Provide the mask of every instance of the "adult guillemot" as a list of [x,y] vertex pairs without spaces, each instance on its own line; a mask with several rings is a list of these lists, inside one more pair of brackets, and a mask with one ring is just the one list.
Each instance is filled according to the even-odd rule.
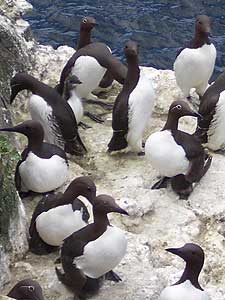
[[194,134],[200,141],[202,143],[207,143],[207,147],[215,151],[220,149],[223,144],[224,144],[225,140],[224,127],[225,129],[225,72],[223,72],[208,88],[204,94],[201,98],[198,112],[202,115],[202,118],[198,118],[198,125],[195,133]]
[[208,300],[210,299],[207,293],[203,290],[198,281],[198,278],[203,266],[204,262],[204,253],[202,249],[199,245],[191,243],[186,243],[183,247],[179,248],[170,248],[165,250],[169,252],[179,256],[183,259],[186,263],[185,269],[179,281],[173,285],[165,288],[162,292],[160,296],[160,300]]
[[33,213],[29,229],[30,238],[29,243],[29,247],[31,251],[37,254],[46,254],[58,249],[58,246],[62,245],[64,239],[74,232],[87,225],[89,214],[85,204],[76,197],[83,196],[91,203],[93,202],[96,196],[96,187],[93,181],[88,176],[83,176],[75,179],[69,185],[64,193],[60,193],[53,195],[51,194],[44,197],[37,205]]
[[211,76],[214,69],[215,62],[216,56],[216,51],[215,47],[211,42],[209,37],[210,31],[210,18],[205,15],[200,15],[196,17],[195,28],[195,35],[193,39],[188,43],[187,47],[180,50],[178,54],[174,63],[174,69],[177,83],[183,93],[185,97],[189,98],[191,88],[195,88],[198,95],[201,96],[203,95],[208,85],[208,82]]
[[20,281],[13,287],[7,295],[9,297],[19,300],[25,300],[23,299],[30,300],[44,300],[42,289],[38,282],[29,278]]
[[93,208],[94,222],[90,224],[66,238],[61,249],[61,258],[64,274],[62,273],[56,268],[57,275],[60,281],[74,291],[76,299],[80,299],[87,293],[92,293],[98,290],[103,275],[107,274],[111,280],[118,281],[122,279],[111,270],[117,266],[125,254],[127,246],[127,241],[123,231],[116,227],[110,225],[107,214],[111,212],[115,212],[128,215],[128,213],[117,205],[112,197],[105,195],[99,195],[93,203]]
[[124,149],[128,147],[128,150],[138,152],[142,152],[142,138],[144,130],[151,116],[154,104],[155,96],[151,80],[146,77],[144,73],[140,69],[138,63],[138,47],[136,42],[129,40],[125,46],[124,51],[128,65],[128,69],[127,76],[122,89],[116,99],[114,104],[112,121],[113,135],[108,145],[108,151],[110,152]]
[[32,76],[25,73],[18,73],[11,79],[11,95],[10,102],[11,104],[19,92],[25,89],[30,91],[33,93],[28,102],[29,109],[32,119],[40,122],[43,127],[45,135],[45,140],[50,143],[57,145],[63,149],[68,153],[78,155],[82,155],[86,153],[86,149],[79,136],[77,123],[73,112],[70,106],[65,99],[62,98],[56,91],[56,90],[41,82]]
[[43,128],[39,122],[28,120],[14,127],[0,129],[0,131],[13,132],[24,134],[28,139],[28,145],[21,154],[21,160],[17,164],[15,175],[15,184],[17,189],[22,197],[27,195],[28,192],[44,193],[49,192],[63,185],[67,179],[68,175],[68,163],[65,152],[62,149],[55,145],[43,142],[44,136]]
[[145,146],[145,150],[146,156],[150,161],[153,167],[164,177],[151,188],[155,189],[165,187],[166,180],[172,177],[172,186],[176,192],[180,195],[181,198],[186,199],[192,191],[192,184],[199,181],[207,171],[211,163],[211,156],[207,155],[199,141],[193,136],[185,132],[178,130],[178,122],[180,117],[187,116],[201,117],[198,113],[193,111],[185,101],[174,101],[170,106],[167,120],[165,125],[161,131],[151,134],[147,140]]

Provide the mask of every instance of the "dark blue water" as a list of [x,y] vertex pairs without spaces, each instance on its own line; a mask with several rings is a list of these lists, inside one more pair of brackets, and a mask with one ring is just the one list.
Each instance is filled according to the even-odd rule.
[[163,69],[172,69],[177,49],[184,45],[185,41],[191,40],[194,30],[194,19],[197,14],[208,14],[212,19],[212,39],[217,49],[217,57],[215,73],[219,73],[224,69],[225,63],[224,55],[225,49],[225,0],[219,0],[200,1],[196,0],[175,0],[167,1],[163,0],[155,1],[151,0],[147,1],[143,0],[110,0],[88,0],[84,1],[74,0],[65,1],[53,0],[29,0],[35,9],[24,17],[28,20],[38,41],[43,44],[50,44],[55,48],[60,45],[67,45],[75,47],[78,36],[80,19],[84,16],[89,15],[95,17],[99,25],[93,31],[93,40],[104,42],[109,45],[115,54],[122,59],[124,59],[123,52],[124,43],[129,39],[133,39],[139,42],[140,46],[140,64]]

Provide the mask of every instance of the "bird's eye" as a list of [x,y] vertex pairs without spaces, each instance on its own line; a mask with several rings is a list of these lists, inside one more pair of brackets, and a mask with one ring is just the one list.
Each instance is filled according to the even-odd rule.
[[29,291],[34,292],[35,288],[32,286],[28,286]]
[[83,20],[83,23],[87,23],[87,19],[85,17]]
[[203,22],[199,21],[199,24],[202,25],[202,23]]
[[178,105],[175,107],[179,110],[183,107],[180,105]]
[[87,188],[89,192],[91,189],[91,187],[89,186]]

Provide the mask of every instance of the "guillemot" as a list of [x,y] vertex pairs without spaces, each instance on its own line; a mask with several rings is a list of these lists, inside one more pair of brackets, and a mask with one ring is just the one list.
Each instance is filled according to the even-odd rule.
[[198,112],[202,115],[202,118],[198,118],[198,123],[196,131],[194,134],[200,141],[202,143],[207,144],[207,147],[215,151],[220,150],[221,146],[224,144],[225,140],[224,127],[225,129],[225,72],[221,73],[215,81],[215,82],[211,84],[201,98]]
[[19,300],[25,300],[23,299],[30,300],[44,300],[42,289],[38,282],[33,280],[29,278],[28,278],[18,282],[10,291],[7,295],[9,297]]
[[169,252],[179,256],[183,259],[186,263],[185,269],[181,277],[178,282],[171,286],[166,288],[162,291],[160,296],[160,300],[208,300],[210,299],[207,293],[203,290],[198,281],[198,278],[203,266],[204,262],[204,254],[203,250],[199,245],[191,243],[186,243],[183,247],[179,248],[170,248],[165,250]]
[[11,79],[11,95],[10,102],[11,104],[19,92],[25,89],[31,91],[33,95],[30,98],[28,102],[28,106],[32,119],[41,123],[43,127],[45,135],[45,140],[50,143],[58,146],[65,150],[68,153],[76,155],[84,155],[87,151],[79,135],[76,119],[70,106],[65,99],[62,98],[56,91],[56,90],[41,82],[32,76],[25,73],[18,73]]
[[[21,160],[17,164],[15,174],[15,185],[21,197],[27,196],[29,192],[44,193],[52,191],[64,184],[67,179],[69,170],[67,158],[65,153],[62,149],[55,145],[43,142],[44,136],[44,130],[39,122],[29,120],[13,127],[0,129],[0,131],[13,132],[24,134],[28,139],[28,145],[21,154]],[[55,176],[59,174],[61,176]]]
[[132,41],[128,41],[125,46],[124,51],[128,65],[128,72],[122,89],[115,101],[113,109],[112,121],[113,135],[108,145],[108,152],[116,151],[124,149],[128,147],[128,151],[142,152],[142,138],[144,130],[151,116],[154,104],[155,95],[151,80],[146,77],[144,73],[140,69],[138,63],[138,46],[136,42]]
[[195,34],[194,38],[190,41],[186,47],[181,49],[178,54],[174,63],[174,68],[177,85],[179,86],[185,97],[190,98],[190,92],[191,88],[195,88],[198,95],[201,96],[203,95],[208,85],[208,82],[213,72],[215,63],[216,55],[216,50],[215,46],[211,42],[209,36],[211,31],[210,24],[211,22],[209,17],[205,15],[200,15],[196,17],[195,26]]
[[107,274],[108,279],[116,281],[122,280],[111,270],[117,266],[124,256],[127,248],[127,241],[123,231],[116,227],[110,225],[107,215],[108,213],[113,212],[128,215],[128,213],[116,204],[115,200],[111,197],[107,195],[98,195],[93,203],[93,208],[94,222],[90,224],[66,238],[61,249],[61,260],[63,269],[65,273],[56,268],[56,272],[59,280],[74,291],[76,299],[80,299],[88,293],[94,293],[99,289],[102,276]]
[[199,182],[210,167],[212,158],[206,152],[198,140],[193,136],[185,132],[178,130],[178,122],[180,117],[187,116],[201,117],[198,113],[192,110],[186,102],[182,101],[174,101],[170,106],[166,123],[161,131],[151,134],[147,140],[145,146],[145,153],[151,164],[163,177],[160,181],[153,185],[152,189],[157,189],[165,186],[165,184],[168,178],[172,178],[172,186],[182,199],[187,199],[192,190],[192,183]]
[[34,210],[30,224],[29,231],[30,236],[29,247],[32,252],[36,254],[44,254],[52,252],[58,249],[58,246],[62,245],[64,239],[74,232],[87,225],[89,217],[88,211],[84,203],[76,197],[83,196],[91,203],[93,202],[96,196],[96,187],[93,181],[88,176],[83,176],[77,178],[72,181],[63,194],[59,193],[54,195],[50,194],[41,199]]
[[97,98],[90,93],[97,88],[106,71],[109,70],[115,80],[116,80],[123,85],[127,70],[125,66],[111,54],[111,50],[106,45],[102,43],[97,42],[95,43],[91,43],[81,48],[77,51],[74,54],[68,61],[64,67],[61,74],[59,83],[56,87],[57,91],[62,95],[65,81],[69,74],[76,75],[82,83],[77,89],[79,97],[87,99],[94,99],[91,103],[107,105],[98,101],[93,101]]
[[96,22],[95,18],[88,16],[84,17],[83,17],[80,24],[80,28],[79,37],[76,48],[78,50],[83,47],[91,43],[91,32],[94,27],[95,27],[96,23]]

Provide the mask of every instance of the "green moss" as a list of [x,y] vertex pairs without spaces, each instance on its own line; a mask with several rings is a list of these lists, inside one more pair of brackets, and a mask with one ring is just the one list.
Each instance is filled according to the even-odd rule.
[[0,136],[0,244],[7,246],[8,236],[8,230],[10,223],[10,218],[15,218],[17,213],[18,199],[14,183],[14,178],[15,168],[18,161],[20,157],[16,150],[12,147],[8,138],[4,136]]

